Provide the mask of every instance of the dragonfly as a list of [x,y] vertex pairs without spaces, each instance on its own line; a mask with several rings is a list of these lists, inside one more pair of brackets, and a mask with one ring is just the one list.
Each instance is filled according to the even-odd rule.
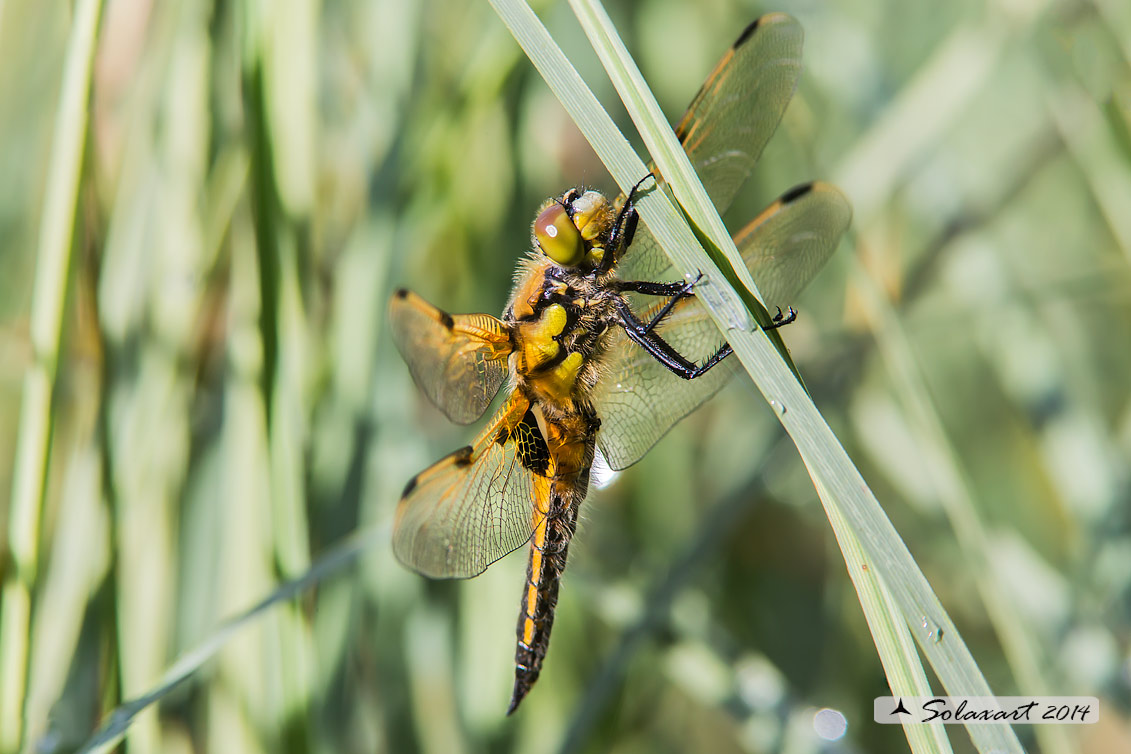
[[[393,532],[393,552],[404,565],[431,578],[470,578],[524,545],[529,551],[516,632],[515,679],[507,715],[513,713],[539,677],[547,651],[562,576],[597,453],[613,471],[630,467],[679,421],[715,394],[736,371],[730,348],[694,293],[694,281],[664,282],[677,276],[645,224],[639,224],[634,202],[647,178],[613,202],[597,191],[573,188],[543,204],[533,223],[531,251],[518,262],[514,288],[500,319],[484,313],[451,315],[402,288],[391,297],[389,319],[394,339],[418,387],[452,422],[475,423],[506,384],[502,404],[472,443],[446,456],[408,481],[398,505]],[[720,213],[730,205],[780,121],[801,74],[801,25],[785,14],[769,14],[750,24],[714,68],[675,129],[682,145]],[[772,328],[793,320],[780,314],[830,257],[852,217],[848,202],[834,186],[815,181],[788,190],[733,237],[767,306],[779,308]]]

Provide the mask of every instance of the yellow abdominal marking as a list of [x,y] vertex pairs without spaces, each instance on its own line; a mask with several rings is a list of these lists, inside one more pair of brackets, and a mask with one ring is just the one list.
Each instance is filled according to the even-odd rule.
[[551,479],[547,477],[536,476],[534,480],[534,515],[536,527],[531,538],[531,579],[527,587],[525,617],[523,628],[523,642],[529,646],[533,640],[535,627],[533,619],[537,605],[538,585],[541,580],[542,562],[547,530],[547,517],[549,506]]
[[538,584],[541,580],[542,552],[540,548],[544,546],[546,529],[544,521],[535,531],[531,544],[532,548],[531,566],[531,582],[527,585],[526,605],[525,612],[526,616],[523,629],[523,640],[529,646],[533,640],[534,626],[533,618],[537,606]]

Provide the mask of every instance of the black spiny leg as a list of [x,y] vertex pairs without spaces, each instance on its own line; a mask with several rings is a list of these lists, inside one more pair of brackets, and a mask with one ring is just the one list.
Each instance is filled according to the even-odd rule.
[[[621,281],[616,284],[620,291],[627,291],[650,295],[671,297],[664,305],[638,333],[642,335],[647,335],[658,326],[680,300],[693,295],[692,291],[695,285],[704,277],[701,271],[693,281],[682,283],[678,282],[666,283],[643,281]],[[788,314],[783,314],[779,306],[777,311],[772,320],[772,324],[763,328],[766,332],[794,322],[798,313],[790,306]]]
[[694,379],[705,373],[731,353],[732,349],[729,343],[725,344],[701,366],[692,363],[680,354],[658,334],[650,331],[647,325],[639,320],[625,301],[618,303],[619,323],[623,326],[628,337],[642,347],[659,362],[679,377],[688,380]]
[[671,297],[645,327],[640,331],[640,335],[646,335],[658,326],[676,304],[682,299],[692,295],[692,289],[704,277],[701,271],[694,281],[665,283],[642,281],[622,281],[618,283],[618,288],[622,291],[628,291],[640,293],[646,295]]
[[778,306],[776,313],[773,317],[773,322],[771,325],[761,328],[765,331],[769,331],[790,324],[796,320],[797,312],[790,305],[788,314],[784,315]]
[[600,272],[607,272],[620,258],[631,243],[634,237],[639,218],[634,205],[636,196],[641,185],[649,179],[654,178],[654,174],[649,173],[633,186],[618,214],[609,237],[607,252],[600,265]]
[[[628,337],[643,348],[660,363],[681,378],[688,380],[698,378],[733,352],[729,343],[725,343],[700,366],[690,362],[657,333],[651,331],[651,325],[645,325],[631,310],[627,303],[622,299],[618,304],[618,318]],[[783,315],[779,307],[772,325],[762,328],[767,331],[793,322],[796,318],[796,312],[791,307],[788,315]]]

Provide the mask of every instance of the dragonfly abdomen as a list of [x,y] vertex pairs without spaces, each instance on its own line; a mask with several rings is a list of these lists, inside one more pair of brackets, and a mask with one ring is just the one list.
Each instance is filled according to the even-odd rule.
[[534,533],[531,543],[527,574],[517,628],[517,642],[515,658],[515,679],[512,697],[507,714],[512,714],[539,677],[548,646],[558,595],[560,579],[566,565],[569,543],[576,529],[576,508],[557,497],[549,515]]
[[548,443],[552,460],[550,478],[542,477],[536,482],[534,514],[537,523],[531,537],[527,572],[517,626],[516,667],[512,697],[507,714],[512,714],[539,677],[549,642],[561,577],[566,567],[569,544],[576,530],[578,511],[588,489],[589,471],[593,460],[597,419],[582,412],[565,423],[547,422]]

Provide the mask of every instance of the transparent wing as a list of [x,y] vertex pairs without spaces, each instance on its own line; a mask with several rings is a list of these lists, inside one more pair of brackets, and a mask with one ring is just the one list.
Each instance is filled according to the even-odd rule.
[[[785,14],[773,13],[759,18],[748,27],[716,66],[695,97],[675,130],[691,162],[720,213],[725,212],[752,171],[764,147],[776,129],[800,77],[803,33],[800,23]],[[626,256],[618,265],[618,274],[625,280],[657,280],[670,278],[670,262],[642,223]]]
[[777,306],[785,310],[830,258],[851,221],[852,209],[842,192],[833,185],[818,181],[797,186],[786,192],[736,234],[734,240],[771,314]]
[[403,564],[431,578],[469,578],[483,572],[490,564],[526,543],[536,525],[534,510],[548,510],[549,481],[549,452],[526,398],[514,393],[473,445],[457,450],[414,477],[407,485],[398,506],[393,533],[393,552]]
[[[735,236],[736,244],[771,312],[775,306],[786,308],[831,256],[851,219],[851,208],[842,193],[830,184],[814,183],[799,186],[785,193]],[[733,359],[727,359],[699,378],[688,381],[677,377],[624,336],[595,405],[602,422],[597,444],[613,469],[624,469],[641,458],[673,425],[717,392],[737,368]],[[695,298],[681,300],[658,329],[659,334],[690,360],[701,363],[722,345],[723,340],[713,321]],[[641,316],[646,322],[662,301]]]
[[407,363],[416,384],[440,410],[456,423],[467,424],[480,418],[508,374],[508,358],[512,349],[509,330],[503,322],[487,314],[449,315],[409,291],[401,289],[394,294],[390,302],[390,322],[395,343]]
[[[638,345],[629,341],[622,331],[616,348],[611,351],[616,355],[610,366],[609,377],[603,382],[594,406],[602,422],[596,442],[611,469],[618,470],[626,468],[637,461],[676,423],[716,393],[732,375],[736,367],[733,359],[728,358],[697,379],[685,380],[670,372]],[[686,299],[675,307],[656,331],[690,361],[701,363],[715,352],[723,342],[717,327],[695,299]],[[645,320],[658,305],[642,315]]]

